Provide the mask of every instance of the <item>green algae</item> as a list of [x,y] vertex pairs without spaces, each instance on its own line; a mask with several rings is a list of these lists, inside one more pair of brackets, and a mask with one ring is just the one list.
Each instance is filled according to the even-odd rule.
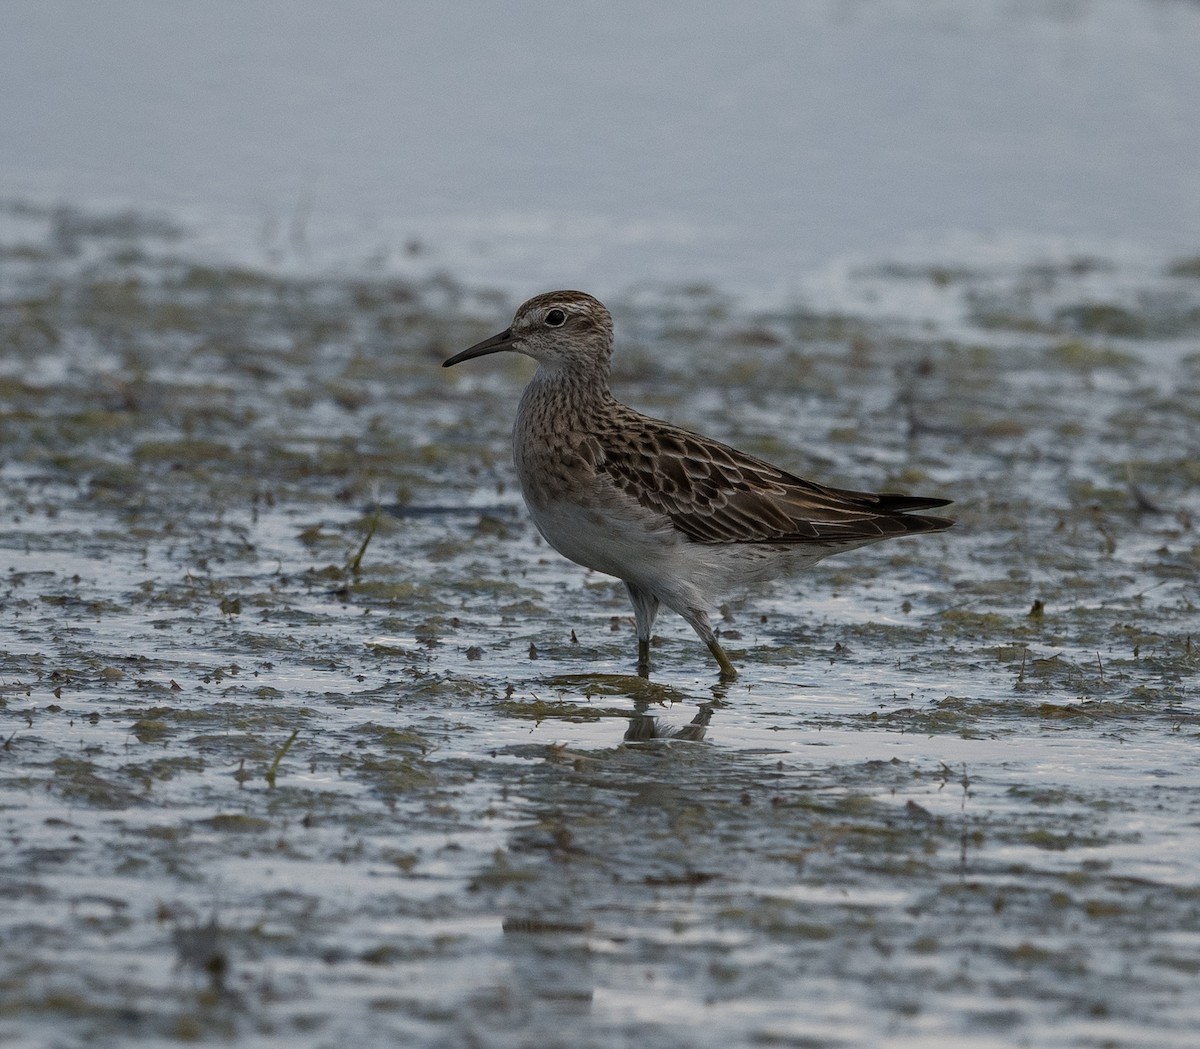
[[[1030,1041],[1120,1011],[1164,1044],[1195,1028],[1196,918],[1196,678],[1200,665],[1196,481],[1197,357],[1161,344],[1195,335],[1186,259],[1136,295],[1099,293],[1117,265],[1093,259],[999,275],[948,261],[870,275],[959,297],[965,320],[949,333],[804,304],[755,314],[714,289],[688,289],[649,306],[619,301],[618,395],[836,484],[945,494],[959,523],[946,535],[866,548],[724,605],[718,622],[742,676],[721,685],[688,628],[663,614],[649,679],[635,676],[633,620],[620,584],[566,565],[533,534],[514,486],[506,439],[527,363],[443,373],[439,360],[505,322],[504,296],[394,278],[288,276],[182,257],[169,229],[67,213],[48,220],[92,261],[25,238],[4,254],[0,327],[8,368],[0,378],[0,591],[5,617],[0,806],[9,845],[0,867],[14,903],[1,904],[0,1037],[52,1027],[66,1044],[247,1038],[333,1041],[336,1018],[365,1000],[381,1044],[470,1043],[469,1024],[578,1006],[585,1027],[616,1001],[623,1017],[592,1042],[653,1044],[667,1027],[637,1018],[647,999],[714,1022],[726,1004],[752,1011],[756,1041],[794,1043],[805,1025],[829,1032],[828,1001],[920,1040],[922,1017],[962,1045]],[[708,1033],[684,1018],[680,1045]]]

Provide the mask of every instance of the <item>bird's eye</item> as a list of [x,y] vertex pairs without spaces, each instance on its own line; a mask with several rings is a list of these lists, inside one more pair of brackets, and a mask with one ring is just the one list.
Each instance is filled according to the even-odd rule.
[[566,314],[563,310],[555,308],[548,311],[545,317],[545,324],[550,327],[560,327],[566,322]]

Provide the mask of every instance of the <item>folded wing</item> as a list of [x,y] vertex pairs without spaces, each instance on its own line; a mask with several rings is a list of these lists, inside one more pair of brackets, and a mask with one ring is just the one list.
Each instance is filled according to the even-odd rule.
[[891,536],[943,530],[953,524],[952,520],[913,512],[947,505],[950,500],[850,491],[823,486],[786,473],[760,459],[670,425],[639,417],[643,423],[634,439],[626,428],[619,451],[612,445],[595,468],[608,475],[616,486],[645,506],[667,516],[677,528],[694,541],[704,543],[808,543],[857,544]]

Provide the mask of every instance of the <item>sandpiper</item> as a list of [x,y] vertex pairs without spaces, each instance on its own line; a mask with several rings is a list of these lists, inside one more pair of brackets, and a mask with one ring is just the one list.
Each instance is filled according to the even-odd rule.
[[519,403],[513,434],[515,464],[525,502],[540,533],[553,548],[577,564],[623,580],[634,608],[638,642],[638,672],[648,674],[651,632],[661,604],[681,615],[704,641],[726,679],[737,676],[710,623],[707,613],[720,595],[741,584],[804,568],[834,553],[888,538],[947,529],[953,521],[913,512],[947,505],[950,500],[835,489],[801,479],[760,459],[677,426],[640,414],[613,398],[609,384],[613,326],[609,311],[593,296],[577,291],[557,291],[537,295],[519,307],[509,328],[445,360],[444,368],[502,350],[526,354],[539,364]]

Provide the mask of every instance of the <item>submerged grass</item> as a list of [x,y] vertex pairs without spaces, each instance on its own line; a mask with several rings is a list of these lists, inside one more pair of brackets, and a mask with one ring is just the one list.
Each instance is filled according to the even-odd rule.
[[277,751],[264,777],[269,788],[274,789],[276,785],[276,780],[280,764],[299,735],[300,729],[295,729]]

